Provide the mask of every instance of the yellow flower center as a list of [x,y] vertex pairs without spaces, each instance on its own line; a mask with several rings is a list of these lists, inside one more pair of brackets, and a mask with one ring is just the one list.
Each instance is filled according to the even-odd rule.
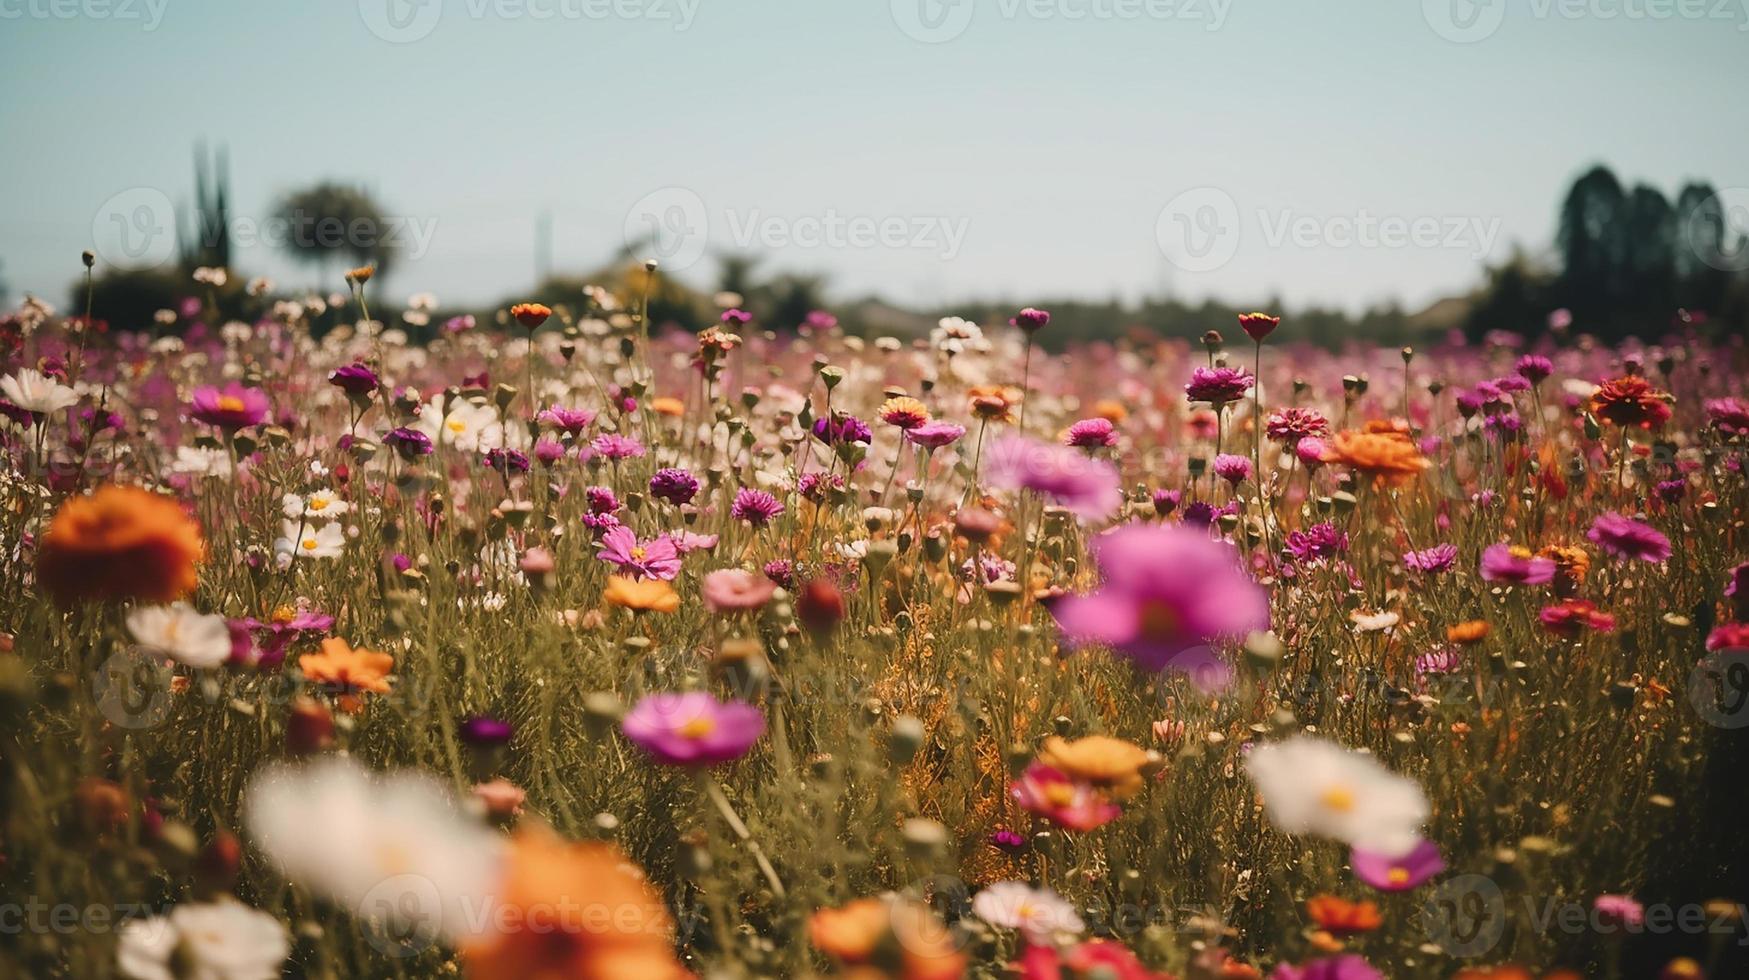
[[308,509],[320,512],[330,505],[327,499],[319,497],[311,497],[308,502]]
[[312,551],[317,549],[319,545],[318,539],[312,537],[304,538],[301,543],[302,549]]
[[1533,553],[1529,548],[1522,546],[1514,546],[1509,549],[1509,553],[1516,558],[1523,559],[1529,559],[1533,557]]
[[713,733],[716,727],[714,720],[708,717],[700,717],[687,722],[679,728],[679,734],[688,739],[701,739]]
[[246,406],[241,398],[227,395],[219,397],[218,405],[221,410],[228,412],[241,412],[245,410]]
[[292,606],[285,605],[281,605],[273,611],[270,618],[273,622],[283,624],[289,623],[295,617],[296,613]]
[[1073,804],[1075,795],[1073,786],[1067,783],[1053,783],[1044,790],[1044,797],[1051,805],[1061,807]]
[[466,427],[465,423],[458,418],[451,418],[445,422],[447,428],[454,433],[461,433],[465,431]]
[[647,553],[645,547],[640,545],[630,549],[630,557],[634,560],[641,561],[645,558]]
[[1400,867],[1392,867],[1387,874],[1387,878],[1390,883],[1397,885],[1405,884],[1410,878],[1409,872],[1405,869]]
[[1325,790],[1320,797],[1321,804],[1328,809],[1342,813],[1347,813],[1353,810],[1356,802],[1353,792],[1343,786],[1334,786]]

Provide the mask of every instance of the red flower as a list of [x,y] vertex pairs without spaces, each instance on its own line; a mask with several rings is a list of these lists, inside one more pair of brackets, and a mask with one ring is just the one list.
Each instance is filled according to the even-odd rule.
[[1259,343],[1276,329],[1279,325],[1281,320],[1280,316],[1274,316],[1259,312],[1243,313],[1238,316],[1239,324],[1246,334]]
[[510,314],[524,327],[532,331],[541,326],[552,315],[552,310],[544,304],[536,303],[520,303],[511,307]]
[[1589,408],[1592,414],[1609,423],[1624,427],[1635,426],[1645,429],[1659,428],[1672,417],[1672,411],[1666,394],[1654,388],[1641,377],[1629,375],[1604,382],[1592,395]]

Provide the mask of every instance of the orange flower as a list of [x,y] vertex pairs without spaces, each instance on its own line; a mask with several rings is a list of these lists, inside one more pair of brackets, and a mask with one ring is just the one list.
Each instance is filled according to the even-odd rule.
[[365,265],[351,269],[346,272],[346,278],[351,281],[361,286],[369,281],[374,275],[374,267],[370,265]]
[[650,403],[651,410],[660,415],[672,417],[682,417],[685,413],[685,405],[681,399],[669,396],[653,398]]
[[552,311],[548,306],[538,303],[520,303],[513,305],[510,309],[510,315],[514,318],[525,328],[532,331],[541,326],[551,316]]
[[1093,416],[1106,419],[1116,425],[1121,425],[1128,417],[1128,409],[1121,402],[1110,399],[1104,399],[1095,403],[1093,407]]
[[657,579],[637,580],[623,576],[610,576],[603,597],[608,603],[640,612],[654,612],[673,613],[679,608],[680,602],[678,595],[668,582]]
[[957,980],[964,975],[968,957],[957,949],[954,934],[926,907],[909,902],[869,898],[856,900],[838,909],[823,909],[812,914],[808,926],[811,943],[842,966],[851,967],[844,976],[896,978],[900,980]]
[[1349,936],[1376,930],[1382,923],[1382,918],[1375,903],[1370,901],[1352,902],[1334,895],[1320,894],[1307,901],[1307,913],[1319,927],[1337,936]]
[[889,398],[879,407],[878,414],[883,421],[898,428],[908,430],[929,422],[931,415],[925,404],[916,398],[901,395]]
[[299,667],[307,679],[348,697],[364,692],[386,694],[390,692],[392,683],[389,675],[393,667],[393,658],[389,654],[353,648],[342,638],[331,637],[322,641],[320,652],[299,657]]
[[1557,582],[1573,585],[1582,584],[1586,580],[1591,563],[1590,555],[1582,547],[1556,544],[1551,544],[1540,549],[1537,554],[1554,562],[1557,567]]
[[1669,395],[1654,388],[1645,379],[1632,375],[1605,381],[1591,396],[1589,407],[1592,414],[1602,420],[1618,426],[1651,429],[1660,427],[1672,417]]
[[[1453,980],[1535,980],[1535,975],[1526,967],[1510,964],[1488,968],[1472,967],[1463,969],[1453,976]],[[1557,969],[1544,974],[1541,980],[1581,980],[1580,975],[1574,971],[1563,969]]]
[[1038,756],[1039,761],[1060,771],[1074,780],[1084,781],[1105,789],[1112,798],[1122,800],[1134,795],[1145,784],[1140,770],[1151,758],[1148,752],[1132,743],[1105,735],[1093,735],[1077,739],[1072,742],[1053,736],[1046,740]]
[[1484,620],[1471,620],[1448,627],[1446,634],[1449,642],[1467,645],[1477,643],[1486,638],[1490,632],[1490,625]]
[[1012,421],[1012,409],[1020,402],[1021,394],[1018,389],[997,385],[971,386],[968,392],[971,411],[982,420],[1000,422]]
[[62,606],[85,600],[116,601],[132,599],[161,603],[185,598],[198,586],[197,565],[205,559],[205,546],[199,525],[174,501],[134,487],[105,485],[89,496],[69,498],[56,513],[38,545],[37,580]]
[[677,962],[672,951],[672,922],[661,895],[612,844],[568,842],[545,828],[521,830],[513,839],[489,932],[462,942],[460,950],[469,980],[532,980],[536,978],[574,977],[589,980],[676,980],[690,976]]
[[1345,431],[1334,436],[1323,457],[1324,462],[1344,464],[1381,482],[1399,483],[1414,477],[1430,465],[1407,434],[1388,423],[1369,423],[1365,431]]

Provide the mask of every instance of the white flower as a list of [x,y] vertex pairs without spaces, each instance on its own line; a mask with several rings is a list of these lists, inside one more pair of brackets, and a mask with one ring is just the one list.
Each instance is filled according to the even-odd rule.
[[938,325],[931,333],[932,346],[948,354],[957,354],[968,350],[981,351],[990,348],[980,328],[976,323],[958,317],[946,317],[939,320]]
[[228,472],[229,461],[225,452],[219,449],[188,446],[178,446],[176,458],[170,465],[172,472],[185,475],[206,475]]
[[277,918],[230,899],[209,903],[188,903],[177,906],[166,916],[130,921],[123,926],[118,936],[117,965],[121,975],[139,980],[273,980],[281,975],[281,968],[291,949],[285,927]]
[[481,929],[503,866],[503,837],[462,813],[449,793],[433,778],[410,770],[388,775],[373,775],[345,757],[334,757],[306,766],[276,765],[253,777],[245,797],[244,817],[251,838],[285,875],[366,918],[394,918],[404,926],[434,929],[453,939]]
[[1343,841],[1352,847],[1389,857],[1398,857],[1411,851],[1420,839],[1420,827],[1428,818],[1429,806],[1420,786],[1414,781],[1393,773],[1373,759],[1320,738],[1297,736],[1282,742],[1253,747],[1246,762],[1247,773],[1263,798],[1267,812],[1278,828],[1292,834],[1312,833]]
[[1388,630],[1400,623],[1400,614],[1391,611],[1372,613],[1360,610],[1356,610],[1350,613],[1350,618],[1359,632],[1375,632]]
[[308,558],[328,558],[340,556],[347,538],[339,522],[329,523],[317,528],[312,522],[295,520],[284,521],[282,537],[275,542],[275,550],[288,556]]
[[77,394],[73,389],[33,369],[21,368],[16,374],[0,378],[0,395],[21,408],[37,414],[48,414],[68,408],[77,403]]
[[223,287],[228,281],[228,271],[222,267],[208,267],[202,266],[195,269],[191,277],[197,282],[217,287]]
[[164,606],[142,606],[131,611],[126,618],[126,625],[138,644],[150,652],[196,668],[215,668],[226,662],[230,656],[232,647],[229,629],[225,617],[199,613],[183,601]]
[[1030,940],[1042,943],[1061,933],[1077,934],[1083,931],[1084,923],[1067,901],[1050,889],[1036,889],[1021,881],[1003,881],[988,886],[973,897],[972,912],[992,926],[1023,931]]
[[292,493],[285,494],[282,499],[282,510],[287,518],[307,517],[312,518],[335,518],[349,511],[351,505],[340,499],[333,490],[321,489],[310,493],[307,497]]

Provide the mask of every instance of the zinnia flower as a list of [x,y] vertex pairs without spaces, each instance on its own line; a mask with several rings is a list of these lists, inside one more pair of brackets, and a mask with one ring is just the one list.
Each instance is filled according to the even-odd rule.
[[622,730],[627,738],[647,751],[659,762],[672,765],[707,766],[736,759],[744,754],[765,730],[764,717],[757,707],[738,701],[720,702],[706,691],[647,695],[635,705],[622,722]]
[[200,528],[175,501],[132,487],[105,485],[89,496],[71,497],[62,504],[38,543],[37,582],[63,606],[83,600],[172,602],[192,594],[197,584],[197,567],[206,555]]
[[1401,482],[1417,475],[1431,465],[1407,435],[1392,431],[1346,431],[1338,434],[1326,445],[1323,462],[1342,464],[1382,482]]
[[1539,620],[1548,631],[1562,636],[1575,637],[1585,630],[1605,633],[1612,632],[1615,626],[1615,617],[1601,611],[1589,600],[1570,598],[1543,608],[1539,613]]
[[512,306],[509,312],[524,328],[533,331],[543,324],[551,316],[552,311],[548,306],[538,303],[520,303]]
[[1209,403],[1217,407],[1242,399],[1253,387],[1255,380],[1246,370],[1226,367],[1198,367],[1193,372],[1191,380],[1184,386],[1188,401]]
[[301,655],[298,666],[306,679],[344,697],[365,693],[388,694],[392,687],[393,657],[389,654],[351,647],[343,638],[331,637],[322,641],[320,653]]
[[1197,531],[1168,525],[1130,524],[1096,538],[1089,544],[1103,580],[1101,587],[1088,595],[1063,597],[1050,608],[1069,645],[1105,644],[1149,671],[1170,667],[1191,673],[1208,687],[1224,686],[1229,669],[1214,658],[1208,646],[1218,638],[1237,636],[1269,627],[1269,607],[1263,591],[1241,571],[1236,550]]
[[1117,445],[1118,439],[1115,428],[1110,420],[1100,417],[1095,417],[1078,421],[1071,425],[1064,438],[1065,444],[1076,448],[1091,449],[1111,447]]
[[1654,528],[1615,512],[1606,512],[1596,518],[1587,533],[1587,538],[1614,556],[1627,559],[1636,559],[1654,563],[1664,561],[1670,557],[1672,549],[1669,539]]
[[1749,403],[1734,397],[1720,399],[1708,400],[1703,405],[1712,425],[1728,436],[1738,436],[1749,435]]
[[1297,446],[1301,440],[1311,437],[1323,437],[1329,433],[1329,421],[1316,410],[1297,407],[1277,409],[1268,418],[1265,431],[1269,438],[1290,447]]
[[878,414],[882,421],[903,430],[914,429],[930,421],[930,414],[926,406],[919,400],[908,396],[896,396],[885,400],[878,410]]
[[1260,343],[1280,325],[1281,317],[1259,312],[1238,314],[1238,320],[1242,330],[1255,342]]
[[1672,410],[1665,394],[1652,387],[1646,380],[1634,374],[1603,382],[1591,396],[1589,407],[1593,415],[1613,425],[1646,429],[1657,429],[1671,418]]
[[1105,735],[1091,735],[1069,741],[1057,736],[1049,737],[1040,749],[1038,761],[1063,773],[1071,779],[1087,782],[1116,800],[1128,799],[1145,785],[1141,770],[1151,759],[1150,754],[1135,744]]

